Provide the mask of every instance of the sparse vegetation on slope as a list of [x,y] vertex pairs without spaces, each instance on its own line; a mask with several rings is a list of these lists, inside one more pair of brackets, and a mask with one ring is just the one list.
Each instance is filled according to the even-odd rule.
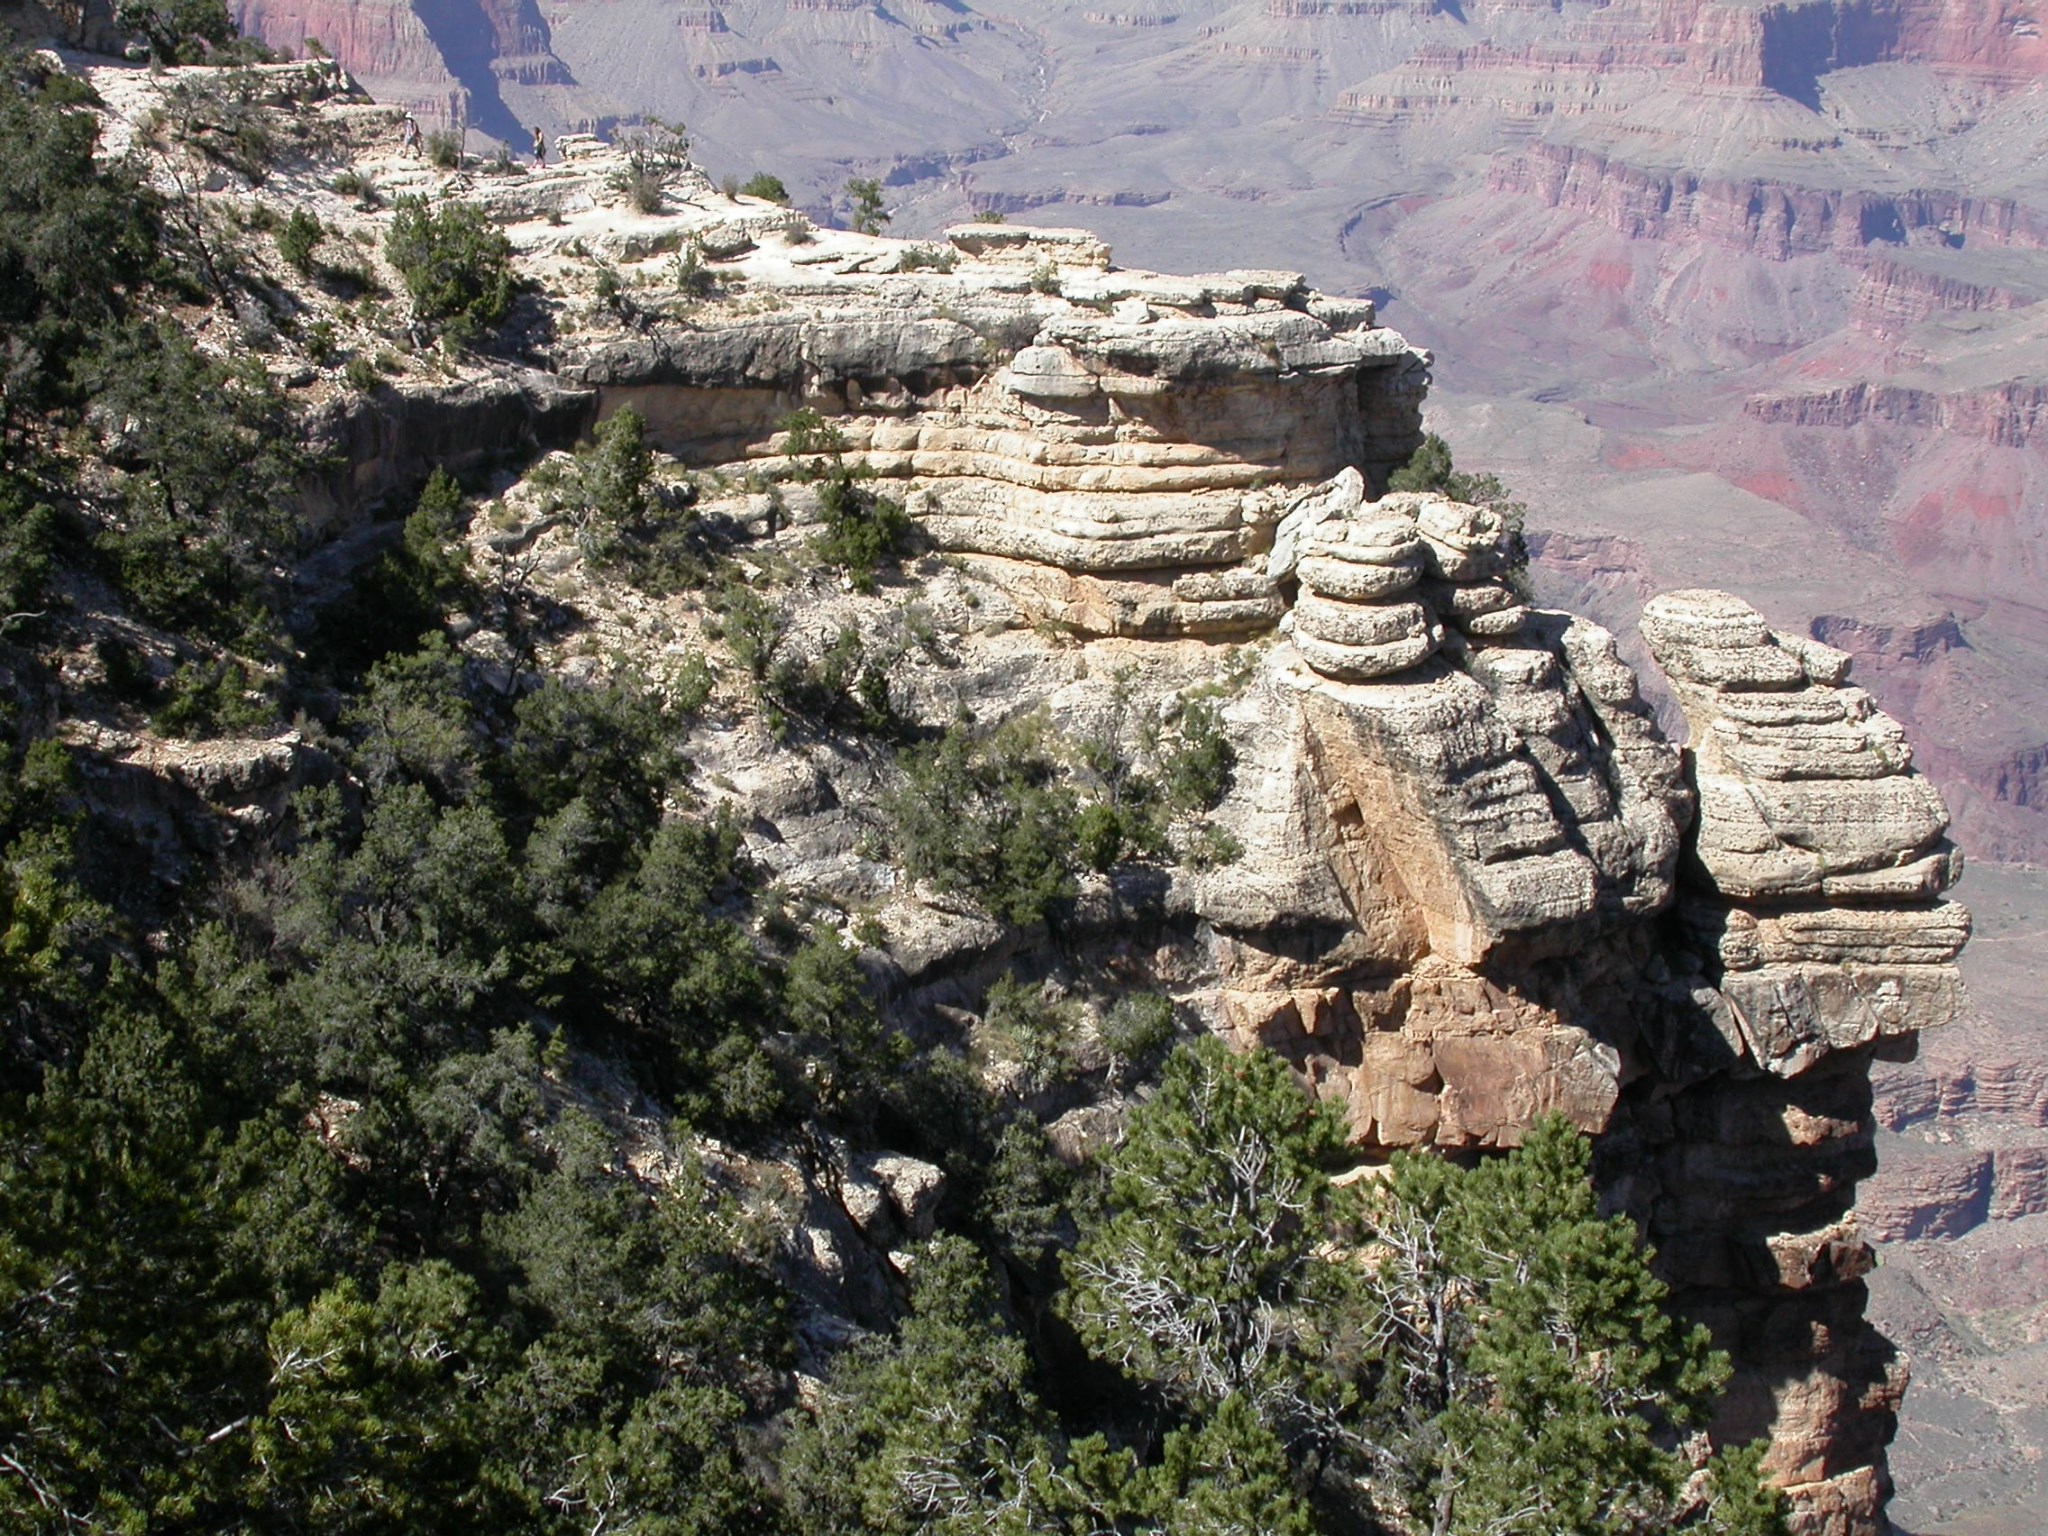
[[385,254],[403,279],[418,318],[460,342],[494,327],[510,309],[514,287],[509,240],[474,205],[453,199],[431,208],[422,197],[399,198],[385,241]]
[[[1206,821],[1236,784],[1225,685],[1145,690],[1117,672],[1102,714],[1069,731],[1034,700],[985,725],[934,699],[983,588],[907,548],[908,521],[822,415],[794,415],[764,476],[684,475],[629,406],[516,482],[433,470],[305,562],[299,496],[318,463],[296,391],[334,383],[284,339],[248,341],[254,297],[355,238],[314,216],[178,224],[128,171],[96,163],[84,110],[16,68],[0,122],[21,127],[28,166],[0,167],[0,407],[0,1254],[0,1531],[648,1531],[690,1536],[977,1532],[1768,1532],[1776,1515],[1738,1458],[1688,1482],[1677,1448],[1722,1374],[1700,1338],[1668,1322],[1631,1227],[1596,1217],[1581,1140],[1561,1120],[1477,1170],[1402,1161],[1381,1185],[1335,1182],[1344,1130],[1273,1055],[1189,1044],[1140,917],[1108,961],[1072,909],[1120,878],[1227,855]],[[423,323],[472,339],[504,319],[515,283],[509,242],[477,207],[402,198],[385,245]],[[874,851],[839,842],[856,895],[778,883],[760,794],[691,757],[781,739],[745,765],[798,819],[862,774]],[[913,1004],[890,942],[894,867],[948,892],[977,957]],[[388,360],[421,393],[440,369],[494,365],[428,345]],[[385,377],[366,297],[343,369]],[[1418,1307],[1446,1324],[1416,1352]],[[817,521],[786,529],[782,493]]]
[[689,167],[689,141],[682,124],[653,119],[627,134],[625,162],[612,176],[611,187],[636,211],[650,216],[664,209],[669,179]]
[[146,38],[152,62],[160,65],[197,64],[239,40],[233,16],[221,0],[124,0],[115,8],[118,24]]

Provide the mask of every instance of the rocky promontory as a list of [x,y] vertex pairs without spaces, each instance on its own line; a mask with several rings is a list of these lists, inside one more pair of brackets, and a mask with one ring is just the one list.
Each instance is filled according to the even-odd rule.
[[[1685,590],[1653,599],[1641,627],[1689,728],[1683,747],[1667,738],[1607,630],[1530,601],[1501,512],[1386,486],[1419,443],[1429,361],[1361,302],[1318,294],[1295,272],[1132,273],[1085,232],[964,225],[925,243],[822,228],[784,206],[722,192],[682,163],[636,191],[628,155],[591,139],[544,168],[434,167],[395,151],[391,111],[357,100],[320,109],[353,167],[278,168],[260,191],[224,172],[202,198],[298,206],[387,293],[403,288],[383,253],[399,197],[473,205],[507,235],[525,291],[492,348],[410,348],[376,364],[378,314],[277,268],[269,274],[298,335],[329,326],[319,358],[275,340],[252,351],[304,404],[332,453],[308,501],[337,550],[371,536],[373,514],[439,465],[496,477],[467,538],[478,565],[565,618],[539,642],[539,663],[576,676],[709,655],[718,705],[684,742],[704,804],[728,807],[746,852],[801,898],[842,914],[903,1029],[965,1012],[995,964],[1050,941],[906,872],[877,813],[902,774],[885,756],[768,718],[757,691],[771,654],[821,663],[842,640],[888,655],[881,695],[911,722],[1043,717],[1099,756],[1143,755],[1196,704],[1211,708],[1236,769],[1175,849],[1084,873],[1060,942],[1121,985],[1148,985],[1244,1048],[1277,1051],[1344,1113],[1362,1161],[1417,1147],[1469,1156],[1515,1145],[1539,1116],[1558,1110],[1592,1136],[1603,1199],[1646,1229],[1683,1310],[1708,1322],[1737,1370],[1715,1437],[1764,1436],[1804,1536],[1872,1536],[1884,1529],[1885,1455],[1906,1373],[1862,1315],[1871,1256],[1850,1209],[1874,1163],[1871,1067],[1954,1015],[1967,914],[1943,895],[1960,870],[1943,802],[1837,650],[1772,628],[1737,595]],[[765,615],[742,658],[733,613],[686,587],[639,590],[602,567],[556,450],[630,409],[666,469],[691,480],[694,518],[731,531],[736,565]],[[896,501],[927,550],[877,588],[804,568],[828,508],[818,467]],[[837,1223],[817,1223],[815,1297],[855,1287],[860,1251],[920,1222],[916,1170],[878,1164],[841,1180]],[[503,624],[467,627],[461,654],[513,690],[523,661]],[[1081,1157],[1114,1123],[1114,1105],[1055,1106],[1054,1141]],[[133,72],[97,71],[101,95],[140,122],[153,82]],[[261,315],[202,342],[245,349]]]

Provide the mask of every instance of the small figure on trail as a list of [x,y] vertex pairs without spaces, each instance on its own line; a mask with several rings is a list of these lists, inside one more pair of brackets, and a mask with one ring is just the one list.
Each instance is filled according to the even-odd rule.
[[546,143],[542,128],[537,125],[532,129],[533,141],[533,152],[536,165],[544,164],[545,160]]
[[408,111],[402,121],[399,133],[401,152],[415,157],[420,153],[421,137],[421,130],[414,116]]

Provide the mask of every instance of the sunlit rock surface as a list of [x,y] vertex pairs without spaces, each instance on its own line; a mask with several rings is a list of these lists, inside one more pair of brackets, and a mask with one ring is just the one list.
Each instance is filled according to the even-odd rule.
[[[1085,882],[1062,940],[1112,974],[1164,991],[1244,1047],[1276,1049],[1347,1116],[1361,1154],[1511,1147],[1538,1116],[1557,1110],[1593,1135],[1604,1198],[1643,1223],[1684,1308],[1710,1322],[1738,1368],[1718,1434],[1766,1435],[1804,1533],[1873,1536],[1883,1528],[1884,1457],[1905,1372],[1863,1317],[1869,1254],[1850,1209],[1874,1163],[1870,1065],[1953,1015],[1967,917],[1942,895],[1958,871],[1941,798],[1914,771],[1902,731],[1850,683],[1844,654],[1770,628],[1724,592],[1672,592],[1649,603],[1641,627],[1690,726],[1684,751],[1665,738],[1606,630],[1526,599],[1499,514],[1427,494],[1384,494],[1389,472],[1416,448],[1429,360],[1360,303],[1328,299],[1285,271],[1177,277],[1125,271],[1086,233],[970,227],[922,244],[831,230],[677,168],[648,213],[619,192],[619,151],[588,140],[542,171],[443,174],[388,147],[394,113],[358,101],[331,107],[386,195],[383,208],[286,167],[268,195],[297,197],[375,267],[392,198],[467,196],[505,226],[533,290],[518,347],[356,390],[317,370],[303,381],[336,466],[308,502],[338,530],[439,463],[526,462],[628,405],[645,416],[652,444],[700,474],[709,504],[780,554],[801,555],[806,488],[786,472],[827,452],[901,500],[939,555],[904,578],[938,642],[898,651],[891,696],[925,722],[1038,708],[1078,739],[1161,718],[1197,690],[1217,698],[1238,769],[1210,824],[1235,857],[1128,868]],[[796,893],[872,914],[897,1018],[955,1008],[1027,937],[902,879],[873,834],[887,760],[771,733],[740,705],[687,742],[707,803],[739,811],[750,855]],[[573,530],[516,484],[497,497],[472,542],[589,616],[567,670],[706,642],[703,607],[617,593],[581,566]],[[852,1170],[818,1267],[859,1290],[857,1240],[885,1246],[921,1229],[932,1195],[926,1169],[883,1161]],[[911,621],[887,599],[811,585],[787,618],[791,642]],[[1084,1105],[1050,1127],[1077,1156],[1115,1131],[1112,1112]],[[148,78],[124,73],[104,93],[139,119]],[[511,667],[483,632],[463,642],[476,665]]]

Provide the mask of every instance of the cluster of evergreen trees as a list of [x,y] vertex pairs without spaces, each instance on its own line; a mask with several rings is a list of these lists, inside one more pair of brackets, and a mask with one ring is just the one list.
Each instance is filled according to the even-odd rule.
[[[1059,1164],[1025,1105],[991,1093],[944,1040],[917,1050],[882,1025],[853,950],[747,872],[734,826],[691,810],[677,742],[706,697],[703,669],[580,687],[536,673],[490,683],[446,639],[445,617],[484,605],[457,547],[461,493],[437,476],[398,539],[296,646],[285,636],[288,488],[305,467],[290,406],[261,372],[202,356],[162,314],[170,304],[226,303],[238,280],[225,254],[121,168],[99,165],[75,87],[13,59],[0,76],[0,576],[6,600],[0,759],[0,1531],[853,1533],[1768,1532],[1778,1519],[1748,1452],[1710,1461],[1684,1448],[1726,1370],[1700,1334],[1672,1323],[1627,1224],[1597,1216],[1580,1138],[1552,1122],[1520,1154],[1467,1170],[1420,1158],[1344,1185],[1341,1128],[1271,1058],[1185,1044],[1157,1066],[1121,1144],[1078,1175]],[[231,726],[235,709],[292,706],[326,764],[264,841],[175,880],[86,781],[56,731],[79,696],[38,643],[101,602],[177,649],[193,679],[169,701],[119,644],[99,647],[107,693]],[[800,1403],[784,1215],[732,1168],[811,1165],[829,1140],[927,1156],[948,1174],[937,1237],[912,1254],[899,1322],[845,1349]],[[966,748],[920,760],[917,792],[994,795]],[[1228,765],[1192,726],[1173,797],[1202,801]],[[1168,1032],[1158,1006],[1118,1013],[1134,1081]],[[1145,799],[1124,793],[1106,855],[1146,835]],[[716,1173],[698,1152],[708,1134],[743,1154]],[[656,1113],[617,1114],[621,1081]]]
[[[83,826],[47,743],[23,762],[7,828],[9,1073],[0,1134],[0,1519],[25,1530],[379,1530],[1445,1532],[1769,1531],[1775,1517],[1742,1456],[1698,1479],[1671,1448],[1708,1402],[1723,1370],[1700,1337],[1671,1323],[1626,1222],[1596,1217],[1581,1139],[1552,1121],[1518,1155],[1467,1172],[1426,1158],[1398,1162],[1382,1185],[1333,1186],[1341,1131],[1273,1059],[1203,1042],[1173,1052],[1121,1144],[1073,1188],[1029,1119],[988,1100],[945,1052],[908,1062],[876,1026],[846,950],[815,936],[778,960],[743,927],[729,831],[659,814],[664,717],[645,694],[537,688],[502,721],[510,745],[487,758],[450,653],[438,645],[375,666],[347,722],[357,794],[305,794],[286,843],[147,948],[74,882]],[[789,1405],[791,1335],[770,1222],[703,1176],[682,1122],[655,1136],[659,1180],[623,1167],[619,1129],[579,1107],[572,1051],[621,1062],[699,1125],[785,1157],[819,1126],[939,1158],[955,1181],[942,1236],[914,1256],[906,1319],[838,1360],[812,1413]]]
[[1181,1536],[1324,1531],[1470,1533],[1707,1531],[1754,1534],[1780,1529],[1776,1497],[1759,1486],[1755,1448],[1689,1458],[1672,1449],[1726,1377],[1702,1333],[1673,1323],[1627,1222],[1596,1215],[1584,1142],[1561,1118],[1544,1121],[1517,1153],[1468,1171],[1428,1158],[1398,1158],[1378,1185],[1335,1185],[1326,1171],[1343,1144],[1336,1116],[1309,1102],[1276,1059],[1205,1040],[1176,1050],[1120,1142],[1078,1194],[1051,1317],[1072,1330],[1092,1369],[1118,1368],[1098,1396],[1037,1373],[990,1288],[983,1256],[957,1238],[934,1243],[911,1273],[911,1314],[893,1338],[871,1340],[839,1361],[817,1416],[791,1439],[787,1484],[802,1529],[839,1531],[1168,1532]]

